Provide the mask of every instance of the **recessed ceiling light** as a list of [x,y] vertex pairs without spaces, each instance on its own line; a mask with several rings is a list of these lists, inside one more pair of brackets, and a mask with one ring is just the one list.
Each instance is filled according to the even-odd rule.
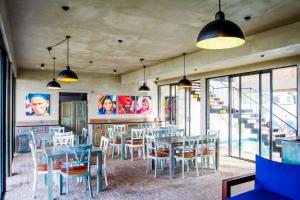
[[64,6],[66,5],[62,6],[62,9],[65,11],[67,11],[71,8],[68,6]]
[[196,68],[194,68],[195,73],[197,71],[199,70]]
[[94,61],[89,61],[90,64],[94,63],[92,62]]
[[159,81],[159,77],[156,77],[156,81]]
[[124,41],[122,40],[118,40],[118,43],[122,43]]
[[261,55],[260,56],[260,57],[264,57],[266,55],[263,54]]
[[113,74],[117,74],[117,70],[115,68],[113,71]]
[[43,63],[41,63],[41,69],[44,69],[45,64]]
[[252,16],[250,15],[248,15],[243,18],[247,21],[248,21],[252,19]]

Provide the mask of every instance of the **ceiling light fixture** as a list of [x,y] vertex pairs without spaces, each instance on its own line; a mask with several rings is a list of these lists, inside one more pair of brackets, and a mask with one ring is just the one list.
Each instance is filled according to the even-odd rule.
[[140,59],[141,62],[143,66],[144,70],[144,78],[143,85],[137,90],[140,92],[149,92],[150,90],[150,88],[146,85],[145,76],[145,69],[146,67],[143,62],[144,60],[145,59]]
[[178,87],[181,88],[191,88],[192,86],[192,85],[191,81],[186,78],[186,70],[185,72],[186,65],[185,67],[186,63],[185,60],[186,53],[183,53],[184,65],[184,74],[183,79],[180,80],[177,84]]
[[209,49],[225,49],[230,48],[237,47],[245,43],[244,35],[240,27],[233,22],[225,19],[225,14],[221,10],[221,4],[220,0],[219,1],[219,10],[215,15],[215,20],[207,24],[200,32],[197,39],[197,43],[196,46],[200,48]]
[[115,75],[117,74],[117,70],[115,68],[113,71],[114,76]]
[[63,82],[77,82],[79,80],[77,74],[73,71],[70,69],[69,62],[69,40],[71,36],[66,36],[67,44],[67,64],[66,69],[60,72],[57,77],[57,80]]
[[41,68],[43,71],[45,64],[44,63],[41,63]]
[[[61,88],[60,84],[56,81],[55,76],[55,59],[57,58],[53,57],[52,56],[53,62],[53,80],[48,83],[47,85],[47,89],[56,90],[62,89]],[[49,54],[52,55],[50,54],[51,48],[52,47],[48,47]]]

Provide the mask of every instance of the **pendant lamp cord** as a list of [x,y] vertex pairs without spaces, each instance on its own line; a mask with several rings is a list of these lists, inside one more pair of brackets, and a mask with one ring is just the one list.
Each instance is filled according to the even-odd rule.
[[69,66],[69,42],[70,36],[66,36],[67,42],[67,66]]
[[146,67],[143,62],[144,60],[145,59],[140,59],[142,66],[143,64],[144,72],[144,84],[145,82],[145,69]]
[[56,57],[53,57],[53,78],[55,78],[55,61]]
[[186,76],[186,71],[185,67],[186,63],[185,65],[185,59],[186,53],[183,53],[184,65],[184,76]]
[[221,0],[219,0],[219,11],[221,11]]

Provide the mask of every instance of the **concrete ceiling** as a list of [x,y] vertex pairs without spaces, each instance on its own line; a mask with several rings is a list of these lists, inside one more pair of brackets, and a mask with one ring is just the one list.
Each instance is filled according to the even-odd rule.
[[[14,49],[18,68],[40,69],[40,63],[46,63],[46,68],[51,69],[51,62],[45,47],[60,41],[68,34],[72,36],[70,43],[70,66],[76,71],[100,73],[112,73],[115,67],[119,74],[141,69],[139,58],[143,58],[147,61],[145,65],[152,65],[162,62],[160,60],[179,55],[183,52],[192,52],[200,50],[195,47],[196,37],[203,26],[213,19],[218,8],[217,0],[208,0],[204,1],[198,0],[162,0],[158,1],[152,0],[80,0],[58,0],[54,1],[44,0],[7,0],[9,18],[12,31]],[[222,0],[222,7],[227,19],[234,21],[241,27],[246,36],[258,33],[277,27],[295,22],[300,20],[300,0],[266,0],[262,1],[252,0]],[[52,50],[57,59],[57,70],[63,69],[66,58],[66,43]],[[66,12],[60,8],[64,5],[68,5],[71,9]],[[246,15],[251,15],[252,19],[248,21],[243,20]],[[118,43],[119,38],[124,42]],[[92,65],[88,62],[92,60]]]

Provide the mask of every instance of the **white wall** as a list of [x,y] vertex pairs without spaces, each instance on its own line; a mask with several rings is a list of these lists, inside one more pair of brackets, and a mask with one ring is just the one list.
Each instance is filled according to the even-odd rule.
[[[36,70],[29,70],[19,69],[18,76],[16,82],[16,122],[38,122],[45,123],[45,121],[58,121],[59,117],[58,115],[59,111],[59,95],[58,91],[48,90],[45,85],[52,79],[50,71]],[[82,73],[78,73],[79,82],[75,83],[61,83],[62,88],[61,92],[79,92],[88,93],[88,119],[103,118],[107,118],[107,116],[101,116],[97,115],[97,95],[129,95],[138,96],[143,95],[138,92],[139,84],[121,84],[121,80],[119,75],[114,75]],[[37,116],[25,116],[25,97],[27,93],[49,93],[51,97],[50,102],[50,116],[45,116],[41,117]],[[147,117],[154,118],[157,114],[157,86],[152,82],[148,82],[151,91],[145,95],[153,96],[153,113],[150,115],[111,115],[110,118],[142,118]]]

